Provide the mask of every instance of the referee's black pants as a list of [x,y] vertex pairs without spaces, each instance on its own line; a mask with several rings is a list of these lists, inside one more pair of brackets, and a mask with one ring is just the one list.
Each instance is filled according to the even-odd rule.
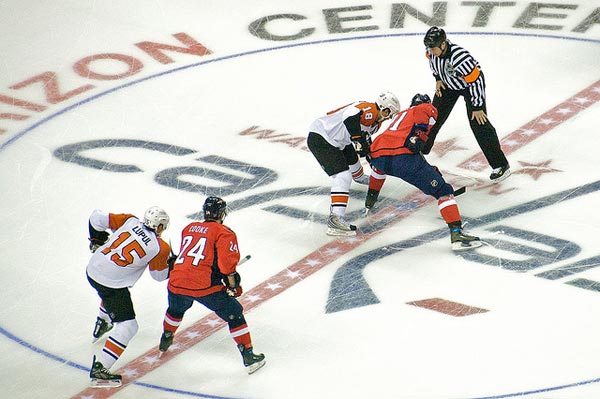
[[[430,152],[439,131],[447,119],[455,105],[459,97],[463,96],[465,100],[470,127],[481,149],[489,164],[493,169],[508,165],[508,162],[500,146],[499,140],[495,129],[488,119],[483,125],[479,125],[475,119],[471,119],[473,110],[470,99],[469,89],[457,90],[446,89],[442,89],[442,97],[434,96],[432,104],[438,111],[438,117],[434,125],[430,131],[428,140],[422,150],[423,155]],[[484,101],[483,110],[487,115],[486,105]]]

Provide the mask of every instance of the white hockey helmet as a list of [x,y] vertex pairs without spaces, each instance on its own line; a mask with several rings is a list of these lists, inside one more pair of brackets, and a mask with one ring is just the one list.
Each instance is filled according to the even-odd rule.
[[144,215],[143,224],[150,229],[156,231],[158,227],[162,225],[162,231],[166,230],[169,225],[170,219],[166,211],[161,208],[157,206],[152,206],[146,210]]
[[399,101],[395,95],[388,91],[386,91],[379,94],[375,101],[381,112],[387,107],[390,111],[390,117],[391,117],[400,111],[400,105]]

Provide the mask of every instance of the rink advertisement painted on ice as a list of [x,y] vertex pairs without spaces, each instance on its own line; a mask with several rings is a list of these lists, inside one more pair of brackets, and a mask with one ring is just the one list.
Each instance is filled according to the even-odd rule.
[[[285,13],[268,15],[247,23],[247,33],[262,40],[258,44],[269,42],[280,42],[298,43],[302,39],[310,40],[323,34],[347,36],[351,39],[358,34],[367,32],[372,35],[419,35],[417,27],[436,25],[453,28],[460,16],[460,27],[465,28],[462,16],[472,14],[471,28],[489,28],[494,30],[491,34],[496,35],[499,31],[517,35],[566,35],[575,40],[594,40],[600,27],[600,9],[589,2],[564,2],[548,3],[526,2],[497,2],[468,1],[457,4],[450,2],[434,2],[430,4],[392,3],[385,6],[362,5],[320,9],[322,20],[312,22],[305,14]],[[174,63],[179,67],[187,65],[200,57],[223,55],[223,50],[209,48],[203,44],[203,38],[196,36],[192,30],[148,39],[132,44],[136,47],[126,54],[114,52],[95,53],[82,58],[71,64],[72,71],[45,71],[17,82],[6,82],[7,88],[0,95],[0,101],[7,110],[0,114],[0,135],[10,139],[15,133],[61,106],[77,105],[111,86],[105,82],[134,83],[131,78],[148,75],[148,64],[170,65]],[[239,37],[240,41],[247,42],[248,38]],[[483,31],[472,34],[490,34]],[[310,10],[309,14],[314,14],[316,10]]]
[[[589,166],[600,91],[597,60],[600,55],[600,4],[580,1],[547,3],[458,1],[385,3],[313,1],[255,8],[245,3],[221,13],[190,4],[188,13],[161,2],[165,16],[150,23],[143,5],[119,12],[127,22],[107,10],[105,40],[87,42],[90,31],[71,34],[50,55],[17,69],[24,59],[11,47],[5,65],[12,67],[0,82],[0,167],[6,223],[0,237],[6,280],[3,294],[2,353],[17,353],[1,370],[16,397],[86,397],[90,331],[98,304],[82,273],[87,257],[86,217],[93,208],[142,211],[149,205],[162,205],[173,218],[168,237],[176,248],[178,228],[201,216],[201,204],[207,194],[223,195],[232,211],[228,219],[240,238],[240,252],[253,258],[240,268],[245,292],[241,297],[258,347],[274,360],[250,379],[237,374],[240,354],[229,352],[223,324],[206,313],[190,314],[171,353],[159,361],[155,358],[166,304],[166,290],[142,279],[133,291],[141,330],[117,366],[128,384],[119,391],[94,392],[98,397],[177,397],[260,398],[335,396],[347,398],[394,393],[406,398],[540,397],[548,391],[562,399],[586,385],[597,395],[594,362],[600,352],[593,341],[600,331],[595,310],[600,306],[596,216],[592,212],[600,187],[598,172]],[[347,215],[362,231],[358,238],[332,239],[324,234],[328,209],[329,183],[305,147],[308,123],[321,113],[355,99],[366,99],[384,89],[396,92],[404,109],[415,92],[432,92],[434,83],[423,55],[422,35],[430,24],[442,25],[457,43],[466,44],[484,64],[494,121],[514,174],[500,185],[489,184],[488,171],[460,110],[448,122],[428,160],[440,168],[456,188],[466,185],[467,193],[457,198],[468,227],[488,244],[457,256],[450,250],[447,228],[438,217],[434,202],[400,181],[388,181],[373,212],[363,217],[365,188],[353,184]],[[52,382],[43,387],[29,376],[34,366],[39,379]],[[343,381],[331,376],[332,368],[345,377]]]

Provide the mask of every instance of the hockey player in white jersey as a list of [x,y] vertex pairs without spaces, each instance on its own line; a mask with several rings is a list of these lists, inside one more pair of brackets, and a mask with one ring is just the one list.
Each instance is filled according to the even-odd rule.
[[88,281],[96,290],[101,299],[100,312],[93,332],[94,342],[110,331],[102,350],[93,360],[90,375],[92,387],[116,387],[122,384],[120,375],[111,373],[110,369],[123,353],[129,342],[139,330],[129,290],[138,280],[147,268],[155,280],[162,281],[168,278],[170,264],[174,261],[174,257],[170,257],[170,246],[159,237],[169,224],[169,217],[163,209],[153,206],[146,210],[143,221],[130,214],[115,214],[97,210],[93,211],[89,219],[90,249],[93,253],[86,269]]
[[345,215],[352,181],[367,185],[369,181],[369,176],[365,175],[358,156],[364,157],[368,154],[372,134],[376,132],[383,121],[392,117],[400,110],[400,103],[394,94],[390,92],[382,92],[374,102],[357,101],[328,112],[315,120],[309,127],[309,133],[307,139],[307,145],[309,149],[327,175],[331,177],[331,195],[330,212],[328,223],[327,234],[334,236],[356,236],[356,226],[345,221]]

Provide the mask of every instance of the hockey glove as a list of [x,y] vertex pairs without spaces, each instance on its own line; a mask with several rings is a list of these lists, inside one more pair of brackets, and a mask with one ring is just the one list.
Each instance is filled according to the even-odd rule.
[[228,288],[226,291],[229,296],[235,297],[239,297],[243,292],[243,290],[241,286],[239,286],[235,288]]
[[223,282],[225,283],[226,289],[227,294],[233,297],[238,297],[244,292],[240,284],[241,282],[241,277],[238,272],[234,272],[224,277]]
[[167,260],[168,270],[168,276],[169,278],[170,274],[174,267],[175,261],[177,260],[178,256],[172,253],[171,254]]
[[[93,253],[107,241],[98,238],[92,237],[93,238],[89,238],[90,243],[89,246],[90,251]],[[108,234],[106,234],[107,236],[106,238],[108,239]]]
[[99,231],[94,228],[90,223],[88,223],[89,237],[90,242],[89,247],[90,251],[93,253],[102,245],[108,241],[109,235],[106,231]]
[[405,143],[405,147],[409,148],[412,152],[417,154],[421,152],[422,148],[428,139],[428,130],[429,126],[427,125],[415,124],[412,129]]
[[371,139],[371,135],[367,132],[361,131],[361,135],[356,135],[351,137],[355,149],[359,157],[366,157],[370,152]]

